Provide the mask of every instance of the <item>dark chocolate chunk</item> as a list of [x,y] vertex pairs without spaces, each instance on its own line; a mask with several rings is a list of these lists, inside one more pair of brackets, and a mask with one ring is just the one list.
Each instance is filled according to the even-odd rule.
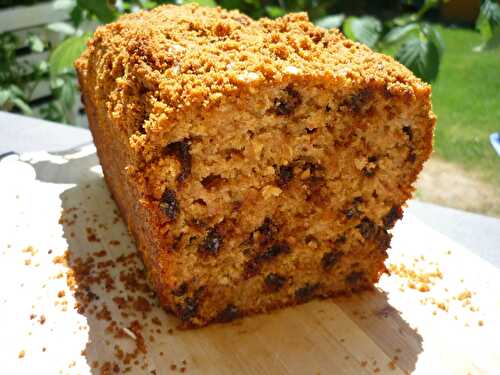
[[240,316],[240,312],[238,308],[233,304],[228,304],[217,316],[214,321],[225,323],[229,322],[239,317]]
[[260,271],[261,265],[258,259],[251,259],[245,263],[244,268],[243,276],[246,280],[247,279],[251,278],[257,275]]
[[362,171],[362,172],[365,177],[373,177],[375,174],[375,169],[372,169],[364,167]]
[[170,220],[175,220],[179,212],[180,207],[178,202],[176,198],[176,194],[174,190],[166,188],[161,198],[159,206]]
[[217,255],[219,251],[223,244],[223,237],[219,234],[215,228],[211,228],[207,233],[204,239],[200,245],[198,249],[199,252],[204,254],[213,255],[213,256]]
[[348,220],[349,218],[349,220],[358,216],[359,214],[358,210],[355,208],[350,208],[344,212],[346,216]]
[[352,271],[351,273],[347,275],[345,279],[348,284],[353,285],[357,284],[362,278],[364,276],[364,272],[360,271]]
[[384,251],[388,248],[389,248],[392,236],[392,235],[388,233],[386,229],[379,227],[378,231],[377,232],[375,240],[379,249],[383,251]]
[[413,142],[413,132],[411,127],[409,126],[403,126],[402,130],[404,134],[406,134],[411,142],[412,140]]
[[300,288],[295,291],[295,299],[296,299],[301,302],[304,302],[310,299],[313,295],[315,291],[319,286],[319,284],[313,284],[307,283],[302,287]]
[[408,161],[412,163],[416,161],[417,157],[417,156],[414,150],[412,149],[411,149],[408,154],[406,161]]
[[361,90],[356,94],[350,97],[350,99],[345,102],[351,112],[356,114],[360,113],[371,100],[373,97],[373,92],[370,88],[366,88]]
[[268,260],[272,258],[277,257],[278,255],[290,252],[290,246],[285,242],[279,242],[281,243],[276,243],[274,244],[263,253],[259,255],[259,259],[262,260]]
[[187,291],[188,290],[188,286],[187,282],[182,282],[182,283],[178,285],[175,289],[172,290],[172,294],[177,297],[183,296]]
[[271,218],[267,217],[264,220],[264,221],[260,227],[256,230],[260,233],[260,237],[259,239],[260,245],[263,246],[267,245],[274,240],[275,236],[279,233],[279,228],[273,223]]
[[393,206],[386,215],[383,220],[385,228],[388,229],[393,228],[397,220],[401,219],[403,216],[403,212],[401,206]]
[[199,303],[197,299],[191,297],[187,297],[184,301],[183,304],[178,304],[177,306],[178,314],[181,320],[184,321],[190,320],[192,318],[197,314],[198,309],[198,305]]
[[363,197],[359,196],[353,199],[351,206],[347,208],[344,212],[347,218],[347,219],[351,220],[350,219],[359,217],[362,212],[358,207],[362,202],[363,204]]
[[342,251],[331,251],[324,253],[324,254],[321,260],[321,264],[324,270],[328,271],[329,270],[333,268],[338,262],[344,254]]
[[277,185],[281,187],[285,186],[293,179],[294,175],[293,166],[289,165],[285,166],[280,166],[277,171]]
[[201,183],[205,189],[209,190],[220,187],[223,183],[227,182],[227,179],[222,177],[218,175],[211,174],[201,180]]
[[316,176],[321,173],[324,172],[324,167],[320,164],[312,162],[306,162],[303,167],[304,171],[305,170],[309,169],[310,173],[312,176]]
[[376,156],[372,156],[368,157],[368,162],[373,163],[377,162],[378,161],[378,157]]
[[366,218],[363,218],[360,224],[355,227],[360,231],[360,232],[363,237],[363,238],[367,239],[371,237],[375,232],[376,231],[376,227],[374,223],[369,219],[365,217]]
[[363,198],[362,196],[358,196],[353,199],[353,204],[360,204],[364,202]]
[[347,242],[347,237],[344,235],[342,235],[338,237],[335,241],[335,245],[341,245]]
[[174,156],[177,159],[181,166],[181,171],[177,177],[177,182],[182,182],[191,174],[192,158],[190,152],[190,146],[189,141],[183,140],[177,142],[171,143],[165,147],[164,151],[166,155]]
[[287,94],[285,98],[276,99],[274,105],[275,103],[275,113],[280,116],[289,115],[301,104],[301,97],[299,93],[289,85],[285,90]]
[[276,273],[270,273],[265,277],[264,281],[266,288],[267,291],[272,292],[276,292],[281,289],[286,282],[286,278]]

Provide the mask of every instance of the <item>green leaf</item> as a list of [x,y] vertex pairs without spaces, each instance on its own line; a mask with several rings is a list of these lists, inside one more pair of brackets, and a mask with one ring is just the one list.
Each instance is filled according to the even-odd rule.
[[431,40],[426,38],[422,33],[420,36],[410,39],[402,45],[396,54],[396,59],[413,71],[417,76],[428,82],[434,81],[437,77],[440,61],[440,54],[438,50],[438,46]]
[[33,34],[29,35],[27,39],[28,45],[33,52],[39,53],[43,52],[44,48],[44,42],[36,35]]
[[402,42],[411,35],[418,33],[420,29],[419,25],[416,23],[411,23],[404,26],[399,26],[392,29],[386,34],[383,41],[388,45],[398,44]]
[[500,48],[500,27],[496,27],[492,32],[491,36],[488,40],[478,47],[475,48],[476,51],[482,51],[493,50],[499,48]]
[[365,44],[370,47],[374,47],[380,37],[382,30],[382,24],[377,18],[370,16],[365,16],[361,17],[348,17],[345,21],[343,27],[344,34],[349,38],[353,40],[358,41]]
[[183,4],[196,3],[200,5],[201,6],[212,7],[216,7],[217,5],[215,1],[213,0],[183,0],[182,2]]
[[77,3],[80,8],[86,9],[95,14],[98,19],[103,23],[107,23],[111,22],[115,20],[117,16],[117,14],[113,8],[112,9],[107,0],[78,0]]
[[426,38],[430,40],[436,47],[438,51],[440,58],[442,57],[445,48],[445,44],[444,41],[441,36],[440,32],[434,27],[428,24],[424,24],[421,28],[422,31]]
[[396,17],[389,22],[388,23],[390,27],[398,26],[402,26],[406,25],[410,23],[413,23],[418,21],[418,16],[415,14],[403,14],[403,15]]
[[145,1],[142,5],[143,9],[151,9],[157,6],[158,5],[157,2],[153,1]]
[[88,34],[81,36],[76,36],[68,38],[59,45],[54,49],[49,57],[50,71],[51,76],[55,76],[59,74],[68,69],[72,68],[75,60],[82,54],[86,47],[86,43],[89,38]]
[[47,29],[48,29],[54,32],[63,34],[68,35],[73,35],[77,32],[76,31],[75,27],[70,24],[66,22],[55,22],[47,25]]
[[23,100],[20,98],[16,97],[11,99],[11,102],[18,108],[26,115],[32,115],[32,111],[28,104]]
[[11,97],[17,97],[23,99],[25,98],[25,94],[24,93],[19,86],[12,84],[10,84],[8,90],[10,91]]
[[278,6],[266,6],[265,9],[266,12],[269,17],[273,18],[277,18],[282,16],[286,14],[286,11],[282,8]]
[[10,97],[10,91],[6,89],[2,90],[0,90],[0,108],[2,108],[9,99]]
[[496,30],[500,28],[500,5],[493,1],[489,0],[482,1],[482,3],[479,16],[476,22],[476,29],[480,32],[483,44],[475,49],[479,50],[490,49],[494,48],[497,44],[496,42],[498,31]]
[[491,28],[496,28],[494,27],[500,25],[500,5],[494,1],[490,0],[484,0],[480,8],[480,16],[487,20],[490,24]]
[[84,11],[81,7],[77,6],[76,6],[71,10],[70,15],[70,19],[73,25],[77,27],[81,24],[84,18]]
[[330,15],[319,19],[315,22],[317,26],[322,27],[328,29],[335,28],[339,28],[342,24],[345,19],[345,15],[343,14],[336,14],[334,15]]

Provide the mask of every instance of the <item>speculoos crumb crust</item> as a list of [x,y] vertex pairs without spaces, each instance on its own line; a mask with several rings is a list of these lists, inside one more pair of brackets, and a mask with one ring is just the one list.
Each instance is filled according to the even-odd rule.
[[214,321],[226,322],[242,316],[304,301],[371,288],[385,270],[384,262],[390,243],[390,230],[403,214],[403,205],[412,194],[414,181],[431,152],[435,118],[431,110],[431,87],[414,76],[409,70],[391,58],[345,38],[338,30],[326,30],[310,24],[305,13],[291,14],[275,20],[263,19],[256,21],[236,11],[200,7],[167,5],[145,12],[122,16],[117,22],[98,28],[76,66],[90,125],[106,180],[135,240],[148,271],[148,277],[163,305],[189,326],[202,326]]

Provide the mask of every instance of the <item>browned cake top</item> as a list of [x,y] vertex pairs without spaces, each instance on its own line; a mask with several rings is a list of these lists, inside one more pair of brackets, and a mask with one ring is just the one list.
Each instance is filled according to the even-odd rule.
[[143,93],[151,95],[148,101],[158,111],[167,115],[195,104],[209,106],[227,95],[236,93],[241,87],[257,86],[263,82],[282,81],[287,76],[320,77],[343,85],[375,83],[387,85],[388,89],[401,93],[410,92],[426,86],[403,66],[387,56],[375,53],[365,46],[348,40],[337,30],[325,30],[310,23],[305,13],[291,14],[275,20],[263,19],[256,21],[236,11],[228,11],[218,8],[206,8],[193,5],[182,6],[166,5],[150,11],[123,16],[117,22],[98,28],[86,52],[76,65],[79,70],[85,73],[88,64],[95,65],[100,80],[110,79],[125,91],[129,87],[140,85]]

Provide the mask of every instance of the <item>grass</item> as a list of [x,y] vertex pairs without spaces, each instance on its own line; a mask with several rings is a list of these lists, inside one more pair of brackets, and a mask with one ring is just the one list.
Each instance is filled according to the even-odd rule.
[[433,107],[438,119],[435,137],[435,145],[436,155],[446,160],[460,165],[482,178],[486,182],[500,187],[500,158],[494,151],[489,141],[489,136],[492,132],[500,131],[500,49],[484,52],[473,52],[473,48],[481,43],[479,33],[469,29],[438,26],[446,45],[438,79],[433,85]]

